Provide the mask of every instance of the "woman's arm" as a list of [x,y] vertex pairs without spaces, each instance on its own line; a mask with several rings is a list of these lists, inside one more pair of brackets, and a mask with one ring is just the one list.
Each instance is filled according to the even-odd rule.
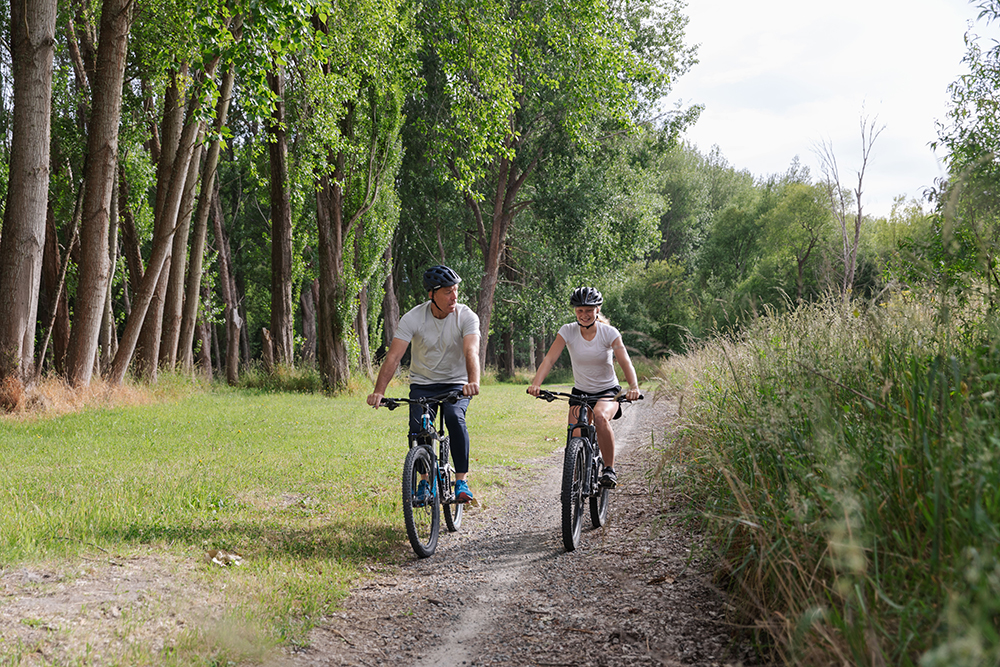
[[622,369],[629,387],[626,393],[626,398],[631,401],[639,399],[639,389],[637,375],[626,348],[620,335],[612,345],[615,358],[618,362]]
[[561,354],[565,346],[565,341],[561,335],[557,334],[556,338],[543,359],[530,385],[526,390],[530,395],[538,397],[540,386],[558,358]]

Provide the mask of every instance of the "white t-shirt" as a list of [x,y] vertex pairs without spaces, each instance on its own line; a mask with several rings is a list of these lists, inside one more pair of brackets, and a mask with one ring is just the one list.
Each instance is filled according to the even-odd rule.
[[598,321],[595,325],[597,331],[593,341],[586,341],[581,334],[581,327],[575,322],[563,325],[558,332],[565,342],[570,354],[575,387],[584,392],[595,393],[609,389],[619,384],[613,365],[613,344],[620,336],[620,332],[614,327]]
[[427,301],[415,307],[402,316],[394,336],[408,342],[411,347],[410,380],[412,384],[467,384],[468,376],[464,351],[464,336],[479,333],[479,319],[475,312],[463,304],[458,304],[456,311],[441,319],[435,318],[431,310],[431,302]]

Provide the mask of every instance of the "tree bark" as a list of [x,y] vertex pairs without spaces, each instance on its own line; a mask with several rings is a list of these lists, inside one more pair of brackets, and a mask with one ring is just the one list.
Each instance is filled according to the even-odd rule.
[[[184,125],[184,104],[180,81],[187,77],[188,69],[186,64],[178,71],[174,71],[164,96],[161,140],[157,165],[157,185],[154,209],[154,240],[167,234],[162,227],[169,226],[171,240],[176,217],[164,212],[174,207],[168,205],[168,200],[175,199],[179,210],[184,184],[187,178],[187,168],[180,177],[177,173],[179,165],[177,158],[180,150]],[[165,297],[166,279],[160,280],[158,276],[152,283],[154,289],[147,307],[152,309],[143,315],[145,321],[141,323],[134,353],[135,373],[151,382],[155,381],[156,377],[162,328],[163,302]],[[172,242],[164,258],[165,265],[171,260]],[[146,272],[152,270],[153,264],[151,260]]]
[[[191,244],[184,310],[180,334],[179,346],[181,363],[185,372],[193,372],[193,350],[194,324],[199,318],[199,297],[203,268],[203,262],[209,215],[215,192],[215,177],[221,146],[220,136],[227,117],[234,82],[235,70],[231,65],[224,75],[216,108],[215,133],[205,163],[200,194]],[[211,376],[211,365],[207,371]]]
[[91,118],[88,129],[87,162],[81,234],[81,255],[76,304],[67,365],[68,381],[75,386],[89,385],[93,372],[108,277],[108,230],[113,187],[118,161],[118,137],[128,40],[135,3],[131,0],[103,0],[100,31],[96,62],[97,75],[92,83],[93,99]]
[[517,202],[518,194],[525,181],[538,164],[538,156],[519,173],[515,165],[508,158],[498,158],[498,168],[491,212],[491,224],[488,233],[485,227],[484,216],[479,203],[469,195],[465,197],[466,203],[472,211],[477,224],[479,242],[484,260],[484,272],[480,282],[476,311],[480,319],[480,362],[484,368],[487,360],[488,337],[496,289],[505,249],[507,234],[514,218],[527,204]]
[[399,303],[399,298],[396,290],[394,274],[394,266],[391,243],[385,250],[384,257],[388,270],[384,285],[384,297],[382,302],[384,323],[383,328],[385,349],[387,350],[394,337],[400,316]]
[[183,313],[185,290],[185,278],[188,261],[187,252],[190,234],[196,187],[200,177],[200,166],[203,147],[204,124],[200,122],[193,150],[187,170],[187,177],[183,188],[181,202],[174,234],[165,290],[163,315],[161,325],[162,329],[159,353],[159,365],[169,371],[173,371],[177,359]]
[[149,381],[156,381],[156,358],[161,330],[159,315],[155,309],[149,309],[156,295],[161,293],[158,284],[166,279],[163,269],[169,257],[182,199],[183,190],[194,150],[194,142],[201,123],[194,120],[200,99],[196,95],[189,105],[187,120],[182,131],[174,160],[174,167],[170,171],[170,181],[159,221],[154,224],[153,250],[143,280],[132,307],[111,372],[110,379],[113,384],[121,384],[139,340],[139,335],[145,321],[149,323],[149,336],[144,340],[147,356],[144,360],[147,365],[141,369]]
[[11,35],[14,102],[8,192],[0,238],[0,380],[13,379],[27,385],[33,381],[34,345],[39,289],[44,250],[48,196],[52,73],[56,12],[56,1],[39,0],[31,3],[11,3]]
[[238,311],[232,274],[231,253],[228,240],[224,230],[222,209],[219,197],[218,186],[213,189],[211,210],[216,248],[218,256],[219,285],[224,304],[224,314],[226,325],[226,344],[225,367],[227,383],[232,386],[238,383],[240,332],[243,322]]
[[300,297],[300,305],[302,313],[302,327],[304,342],[302,349],[302,358],[307,365],[314,366],[316,362],[316,334],[317,328],[316,305],[318,298],[318,281],[314,280],[302,286]]
[[287,141],[284,94],[284,73],[279,69],[267,73],[268,84],[276,99],[271,122],[268,128],[269,136],[271,227],[271,330],[276,362],[289,365],[293,364],[293,310],[291,273],[292,253],[292,231],[290,198],[288,186]]

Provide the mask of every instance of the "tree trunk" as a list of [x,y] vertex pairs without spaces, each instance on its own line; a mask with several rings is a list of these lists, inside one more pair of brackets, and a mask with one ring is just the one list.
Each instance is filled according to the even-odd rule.
[[[179,206],[182,184],[186,182],[187,172],[185,168],[181,185],[173,186],[176,182],[175,170],[184,124],[184,105],[180,82],[187,77],[188,71],[186,63],[180,70],[171,72],[171,81],[164,94],[162,128],[157,169],[157,184],[154,211],[154,238],[165,235],[167,201],[172,195],[171,187],[177,187],[176,198]],[[166,279],[152,281],[154,291],[149,300],[153,310],[143,315],[145,321],[141,324],[134,354],[135,374],[155,382],[162,326],[163,302],[165,296]],[[170,262],[171,245],[167,250],[164,262]],[[169,222],[171,232],[177,218]],[[152,270],[152,261],[146,271]]]
[[224,304],[224,314],[226,325],[226,344],[225,367],[227,382],[231,387],[238,383],[240,332],[243,322],[238,312],[232,275],[231,253],[227,237],[224,230],[222,209],[217,184],[212,191],[212,205],[211,210],[216,248],[218,255],[219,285]]
[[[337,307],[346,300],[346,289],[343,279],[343,234],[342,219],[343,211],[342,190],[329,176],[323,175],[317,195],[317,214],[320,270],[319,285],[317,345],[317,361],[325,390],[335,391],[344,386],[349,378],[349,366],[343,337],[344,327],[342,316]],[[337,176],[343,172],[338,168]]]
[[527,177],[532,173],[538,162],[537,155],[527,167],[519,173],[517,168],[509,159],[503,158],[498,159],[498,169],[491,212],[491,225],[487,236],[483,214],[478,202],[470,196],[465,197],[466,204],[470,207],[476,220],[480,247],[484,260],[484,272],[480,282],[476,311],[480,319],[480,362],[485,368],[488,345],[488,335],[498,279],[506,246],[507,233],[514,218],[526,205],[517,203],[517,196]]
[[302,359],[308,366],[315,366],[316,360],[316,334],[317,328],[316,305],[318,298],[318,281],[314,280],[303,286],[300,296],[300,303],[302,314],[302,327],[304,342],[302,349]]
[[181,203],[175,228],[163,305],[162,330],[159,353],[159,365],[169,371],[173,370],[177,360],[184,304],[185,288],[185,278],[188,261],[187,252],[190,234],[196,187],[200,177],[200,166],[203,149],[204,123],[199,123],[196,140],[187,170],[187,177],[183,189]]
[[514,347],[513,325],[511,322],[501,335],[503,352],[502,353],[504,367],[503,372],[505,378],[509,379],[514,377],[515,361],[514,354],[515,356]]
[[121,228],[121,238],[128,276],[128,284],[131,285],[133,291],[137,289],[142,279],[144,272],[141,250],[135,223],[135,219],[129,204],[129,196],[130,190],[128,182],[124,178],[124,169],[119,169],[118,180],[118,196],[119,224]]
[[[53,352],[53,359],[51,367],[58,375],[64,376],[65,370],[64,364],[68,347],[70,330],[68,302],[65,291],[60,281],[61,273],[61,255],[53,211],[50,204],[47,218],[45,248],[43,264],[43,283],[46,307],[42,308],[42,321],[49,324],[48,335],[52,342]],[[42,349],[37,361],[36,375],[40,375],[46,351]]]
[[92,82],[93,98],[91,118],[88,129],[87,160],[81,236],[81,256],[76,303],[67,364],[68,381],[75,386],[89,385],[93,372],[108,277],[108,230],[113,187],[118,160],[118,137],[128,39],[135,3],[130,0],[103,0],[96,66],[97,78]]
[[113,285],[118,256],[118,237],[119,221],[118,208],[115,204],[117,197],[117,178],[116,185],[113,190],[110,218],[109,244],[110,252],[109,260],[110,264],[109,276],[105,301],[104,314],[102,320],[99,346],[101,351],[100,360],[100,367],[109,368],[117,347],[117,339],[112,305],[113,299]]
[[49,177],[50,126],[56,6],[55,0],[40,0],[30,3],[11,3],[11,34],[14,106],[7,200],[0,239],[0,381],[10,379],[29,385],[34,379],[34,345],[39,289],[45,242]]
[[[362,287],[358,295],[358,305],[354,325],[359,347],[359,357],[358,362],[360,371],[370,378],[373,374],[369,342],[368,311],[369,304],[368,295],[368,286],[366,282]],[[362,217],[358,222],[355,233],[355,275],[360,275],[362,271],[362,240],[364,236],[365,221]]]
[[[208,218],[215,192],[215,177],[221,145],[220,139],[221,130],[225,123],[232,94],[235,70],[231,65],[224,74],[216,109],[215,133],[205,163],[204,172],[192,239],[183,316],[179,344],[181,363],[185,372],[193,372],[193,348],[194,324],[199,318],[199,298],[203,269],[204,250],[207,236]],[[207,372],[211,377],[211,365]],[[203,346],[206,355],[208,349]]]
[[271,223],[271,329],[276,361],[283,364],[293,365],[293,310],[291,273],[292,255],[292,230],[290,197],[288,187],[287,141],[284,94],[284,75],[281,69],[267,73],[268,84],[276,99],[271,123],[268,129],[269,136]]
[[386,249],[384,256],[388,271],[384,284],[384,296],[382,304],[384,325],[383,324],[385,350],[387,350],[394,337],[400,316],[399,307],[399,300],[395,285],[392,249],[391,243]]
[[114,384],[121,384],[139,340],[139,334],[144,322],[149,322],[149,336],[143,340],[148,356],[144,360],[147,364],[142,370],[150,381],[156,381],[156,362],[160,333],[159,313],[149,310],[156,294],[161,294],[158,284],[166,280],[163,269],[172,249],[173,237],[179,213],[184,186],[194,150],[194,142],[201,123],[194,120],[197,112],[199,99],[196,95],[189,106],[187,117],[174,159],[174,167],[170,172],[170,183],[158,223],[154,223],[153,249],[142,283],[138,292],[113,364],[111,379]]

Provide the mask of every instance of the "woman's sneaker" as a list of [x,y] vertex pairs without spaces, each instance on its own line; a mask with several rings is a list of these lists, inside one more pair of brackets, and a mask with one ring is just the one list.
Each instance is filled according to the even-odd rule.
[[605,467],[602,475],[600,479],[601,486],[611,489],[615,488],[617,485],[617,477],[613,468],[609,467]]
[[466,481],[464,480],[457,480],[455,488],[456,502],[461,503],[467,503],[473,501],[473,495]]

